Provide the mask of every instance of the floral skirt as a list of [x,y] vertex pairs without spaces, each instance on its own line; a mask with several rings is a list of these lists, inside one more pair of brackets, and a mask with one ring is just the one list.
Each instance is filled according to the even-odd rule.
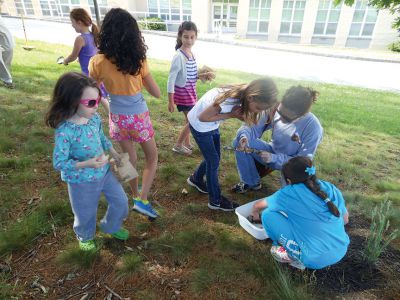
[[116,141],[131,140],[138,143],[142,143],[147,141],[151,139],[154,135],[154,130],[150,118],[149,111],[139,114],[116,114],[110,113],[109,119],[110,137]]

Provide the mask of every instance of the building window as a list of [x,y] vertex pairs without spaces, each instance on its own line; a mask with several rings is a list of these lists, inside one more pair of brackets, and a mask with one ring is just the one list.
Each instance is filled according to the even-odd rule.
[[191,0],[148,0],[148,7],[149,17],[157,17],[162,19],[166,21],[175,21],[179,23],[187,20],[191,20]]
[[283,5],[282,18],[280,30],[280,34],[291,35],[300,35],[301,31],[304,14],[306,0],[293,0],[291,1],[284,1]]
[[[108,7],[107,0],[99,0],[97,1],[98,5],[100,14],[100,20],[103,16],[104,17],[108,10]],[[95,20],[96,20],[96,16],[95,11],[94,4],[93,0],[89,0],[88,2],[92,19]],[[73,2],[77,1],[79,5],[80,0],[71,0],[69,1]]]
[[15,0],[15,5],[18,15],[23,15],[21,16],[30,15],[34,15],[34,12],[31,0]]
[[350,30],[349,35],[351,37],[371,37],[373,33],[374,28],[377,18],[378,14],[378,10],[372,7],[368,6],[368,1],[363,0],[363,1],[357,0],[356,5]]
[[54,17],[54,16],[62,18],[69,18],[70,11],[74,8],[79,7],[80,7],[80,0],[40,0],[40,5],[43,17],[44,16]]
[[248,33],[258,33],[267,34],[268,30],[270,14],[271,6],[271,0],[250,0],[249,12],[248,25],[248,30],[247,28]]
[[69,16],[70,12],[73,8],[80,7],[80,0],[59,0],[60,12],[61,16],[65,18],[69,18]]
[[333,0],[320,0],[318,10],[317,16],[314,29],[314,35],[326,35],[330,36],[336,34],[337,27],[340,15],[341,7],[341,2],[338,6],[334,6]]

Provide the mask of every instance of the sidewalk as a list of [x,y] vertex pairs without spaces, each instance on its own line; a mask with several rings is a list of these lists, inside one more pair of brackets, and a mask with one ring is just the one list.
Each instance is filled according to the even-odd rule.
[[[316,45],[304,45],[285,43],[274,43],[262,40],[239,38],[232,34],[224,34],[218,35],[214,33],[199,33],[198,40],[253,48],[272,50],[311,55],[347,59],[353,59],[357,60],[381,62],[400,63],[400,52],[393,52],[389,50],[377,50],[348,48],[333,48],[332,46]],[[142,30],[147,34],[159,35],[172,37],[176,37],[176,33],[170,32]]]

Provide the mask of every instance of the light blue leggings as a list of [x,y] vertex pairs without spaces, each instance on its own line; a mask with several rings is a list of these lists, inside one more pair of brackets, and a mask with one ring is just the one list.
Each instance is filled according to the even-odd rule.
[[269,237],[273,242],[274,245],[279,245],[283,246],[291,257],[295,258],[300,259],[300,249],[291,229],[291,225],[287,218],[279,212],[266,210],[262,214],[262,223]]
[[109,170],[101,180],[95,182],[77,183],[68,183],[69,198],[74,216],[74,221],[73,228],[78,240],[83,242],[94,239],[96,230],[96,220],[98,204],[100,199],[101,194],[103,192],[108,203],[108,207],[106,212],[100,223],[101,231],[112,234],[118,231],[128,214],[128,199],[121,185],[110,170]]

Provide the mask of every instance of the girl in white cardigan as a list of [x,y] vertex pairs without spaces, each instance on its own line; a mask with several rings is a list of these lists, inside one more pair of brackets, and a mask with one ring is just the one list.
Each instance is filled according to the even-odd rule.
[[175,144],[172,150],[175,152],[186,155],[190,155],[192,152],[192,146],[190,143],[190,132],[187,117],[188,112],[193,108],[197,100],[196,85],[198,74],[197,66],[195,58],[191,50],[197,38],[197,27],[192,21],[185,21],[180,26],[178,31],[177,42],[175,49],[177,50],[171,64],[167,87],[169,101],[168,108],[169,112],[173,112],[176,106],[178,111],[184,113],[185,117],[185,125],[181,131]]

